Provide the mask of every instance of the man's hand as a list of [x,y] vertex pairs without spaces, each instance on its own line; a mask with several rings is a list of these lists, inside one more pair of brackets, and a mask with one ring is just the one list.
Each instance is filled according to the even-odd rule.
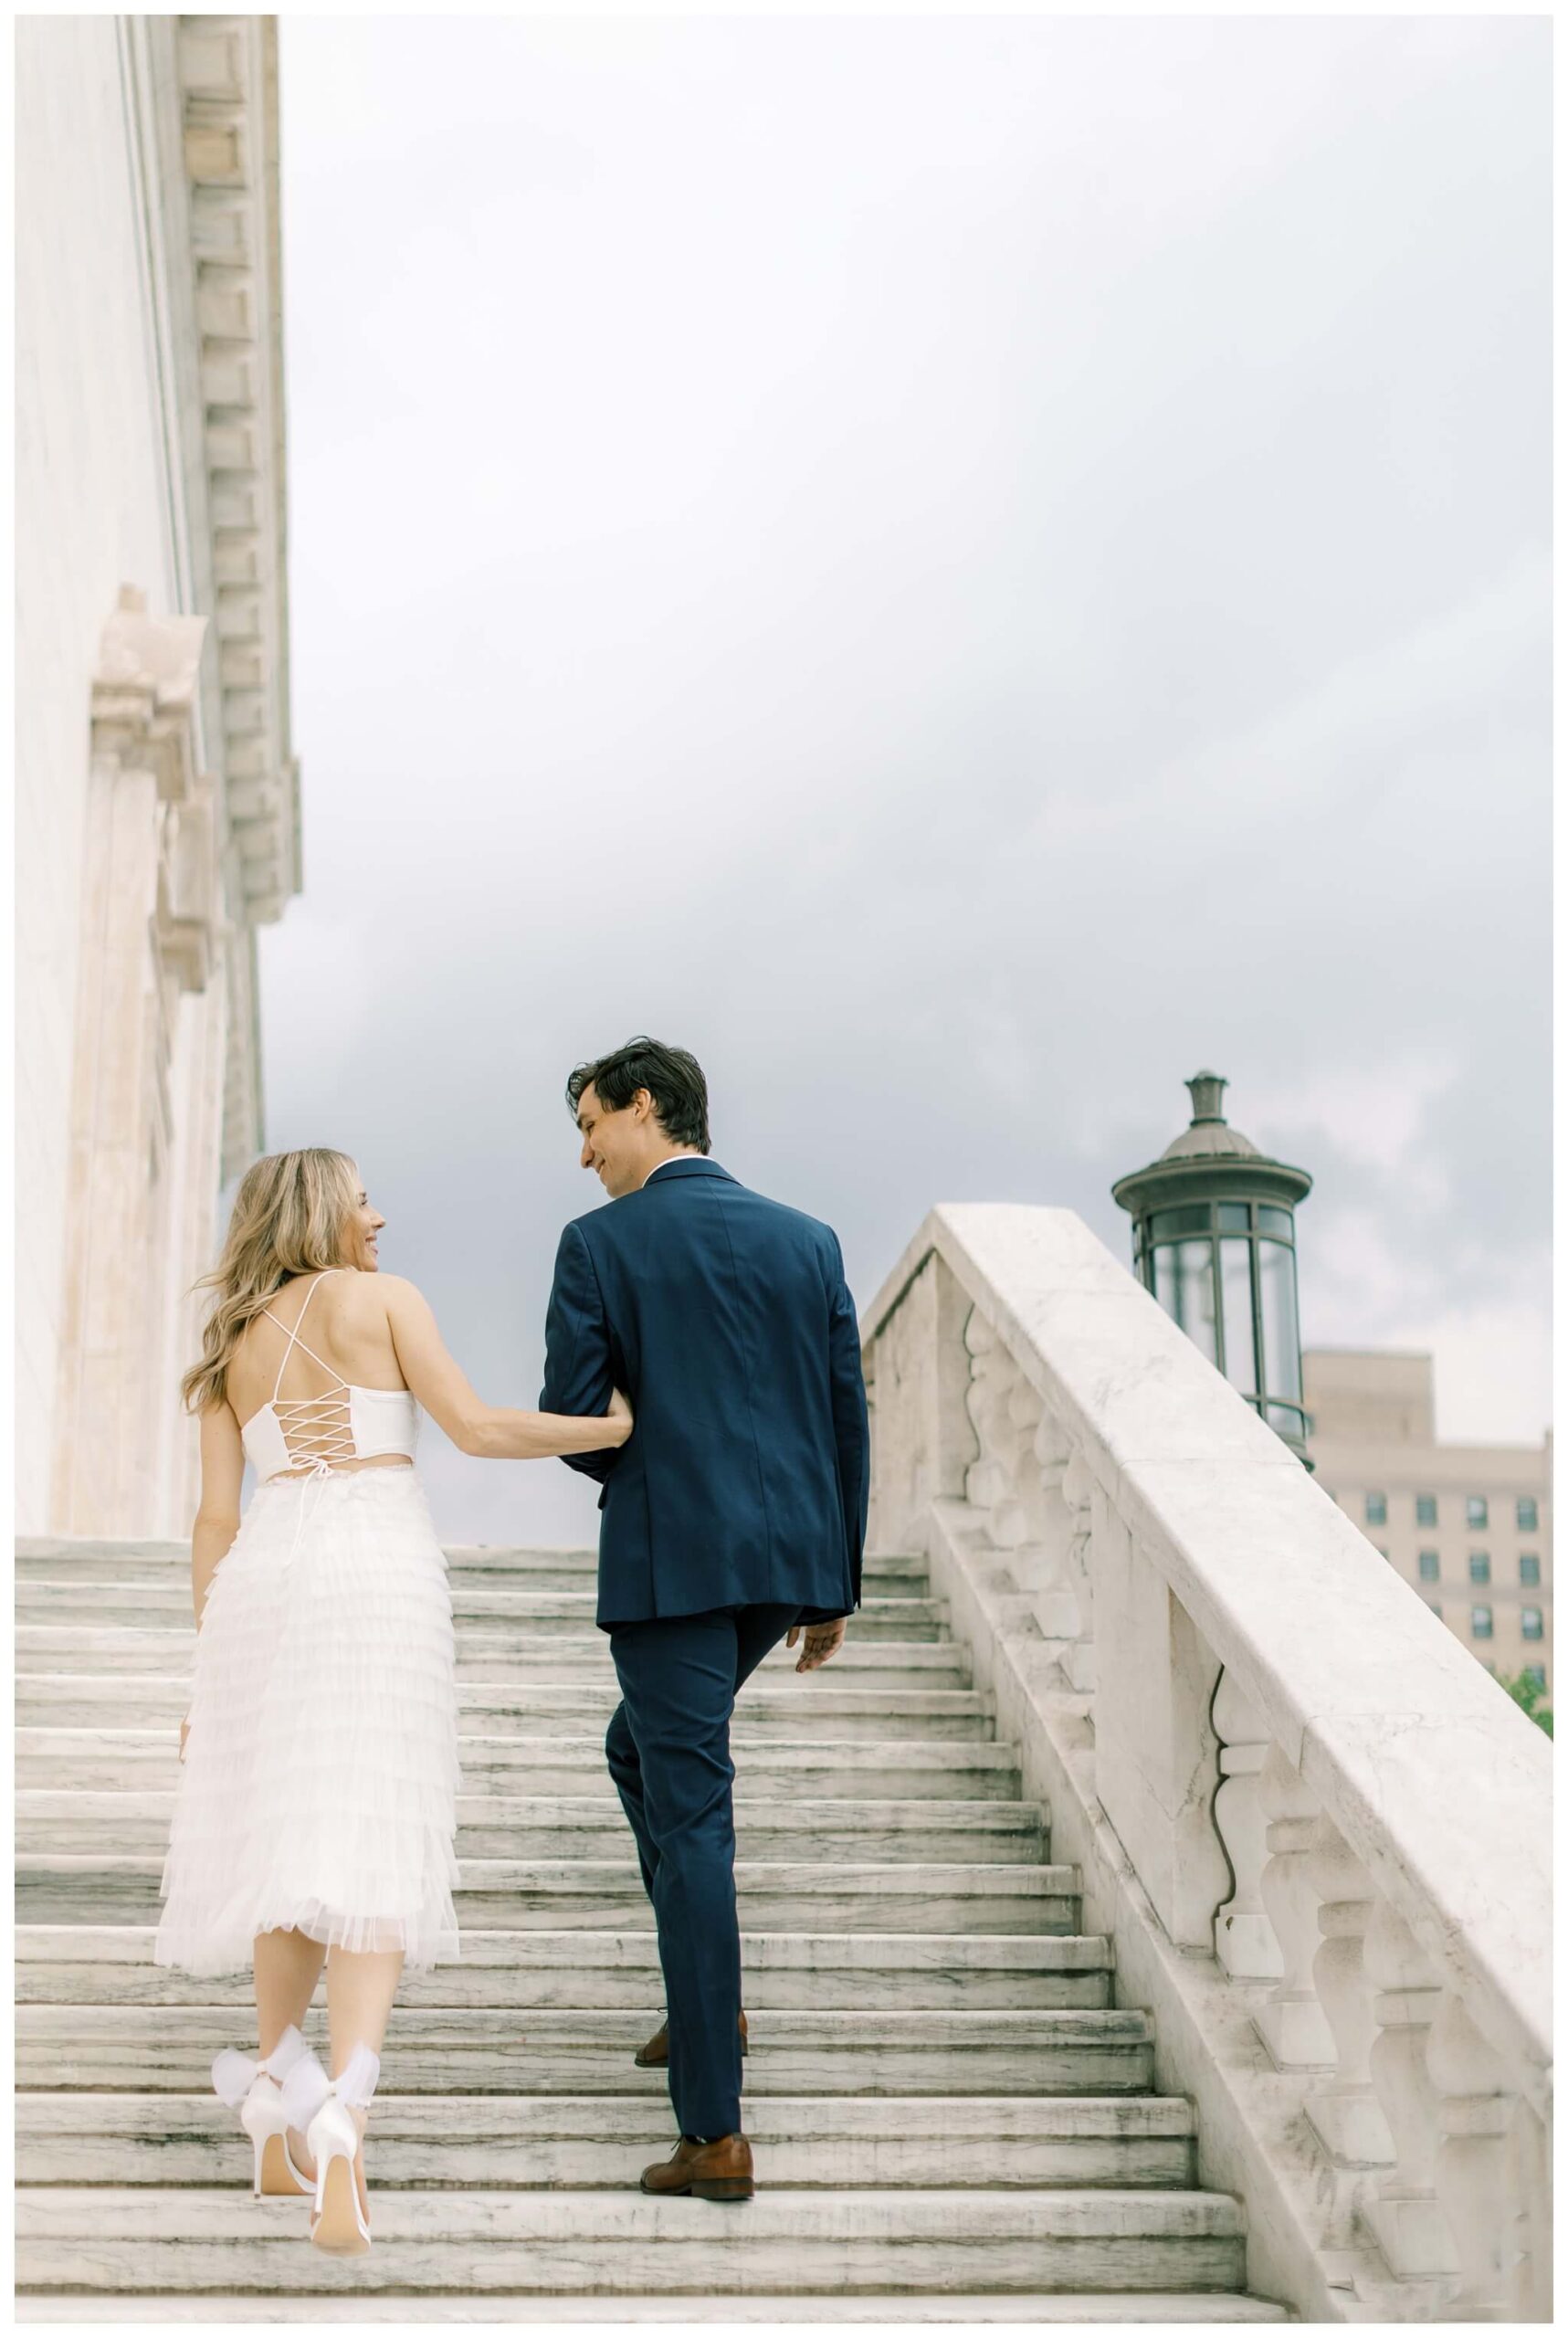
[[795,1669],[800,1673],[818,1668],[835,1655],[844,1643],[847,1632],[847,1617],[841,1617],[827,1622],[790,1627],[785,1647],[793,1649],[804,1631],[805,1645]]

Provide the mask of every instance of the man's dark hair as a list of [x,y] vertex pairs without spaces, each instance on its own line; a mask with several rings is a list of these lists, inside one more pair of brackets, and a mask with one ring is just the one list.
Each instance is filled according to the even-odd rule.
[[566,1098],[574,1120],[584,1090],[591,1083],[606,1110],[620,1111],[630,1105],[639,1089],[648,1090],[659,1125],[672,1143],[693,1147],[706,1155],[710,1151],[707,1081],[696,1058],[689,1052],[638,1035],[603,1058],[577,1065],[566,1081]]

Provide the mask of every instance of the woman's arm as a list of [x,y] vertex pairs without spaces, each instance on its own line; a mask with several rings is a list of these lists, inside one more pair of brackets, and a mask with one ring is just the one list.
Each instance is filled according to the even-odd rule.
[[[237,1421],[226,1400],[205,1408],[200,1417],[200,1501],[192,1532],[192,1593],[196,1627],[199,1634],[210,1585],[217,1566],[234,1542],[240,1522],[240,1496],[244,1466],[244,1450]],[[184,1761],[189,1724],[188,1713],[180,1725],[180,1759]]]
[[209,1587],[218,1564],[233,1543],[240,1523],[240,1498],[245,1455],[237,1421],[226,1400],[204,1409],[200,1418],[200,1498],[192,1534],[192,1589],[196,1627],[200,1628]]
[[629,1407],[614,1407],[609,1414],[581,1416],[487,1406],[478,1396],[442,1342],[431,1308],[416,1288],[400,1277],[379,1276],[376,1289],[384,1294],[388,1322],[401,1370],[416,1398],[462,1452],[484,1458],[523,1459],[597,1451],[623,1445],[633,1428]]

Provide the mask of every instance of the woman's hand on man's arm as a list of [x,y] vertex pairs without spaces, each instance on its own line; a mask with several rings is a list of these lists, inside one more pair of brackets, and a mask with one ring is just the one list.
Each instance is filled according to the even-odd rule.
[[631,1414],[624,1397],[612,1399],[607,1415],[579,1416],[489,1406],[479,1397],[443,1343],[430,1305],[414,1285],[401,1278],[382,1275],[377,1288],[384,1288],[388,1322],[401,1370],[415,1397],[462,1452],[479,1458],[522,1459],[556,1457],[619,1447],[631,1433]]

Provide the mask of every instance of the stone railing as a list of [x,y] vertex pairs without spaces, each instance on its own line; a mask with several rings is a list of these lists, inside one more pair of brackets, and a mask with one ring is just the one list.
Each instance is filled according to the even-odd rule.
[[1239,2193],[1247,2208],[1251,2282],[1311,2320],[1550,2320],[1551,1745],[1073,1213],[1046,1208],[956,1205],[934,1210],[863,1320],[874,1428],[873,1539],[879,1547],[923,1550],[997,1706],[998,1732],[1022,1744],[1027,1792],[1051,1806],[1054,1857],[1080,1866],[1087,1927],[1113,1937],[1121,2000],[1155,2015],[1160,2084],[1197,2102],[1203,2180]]

